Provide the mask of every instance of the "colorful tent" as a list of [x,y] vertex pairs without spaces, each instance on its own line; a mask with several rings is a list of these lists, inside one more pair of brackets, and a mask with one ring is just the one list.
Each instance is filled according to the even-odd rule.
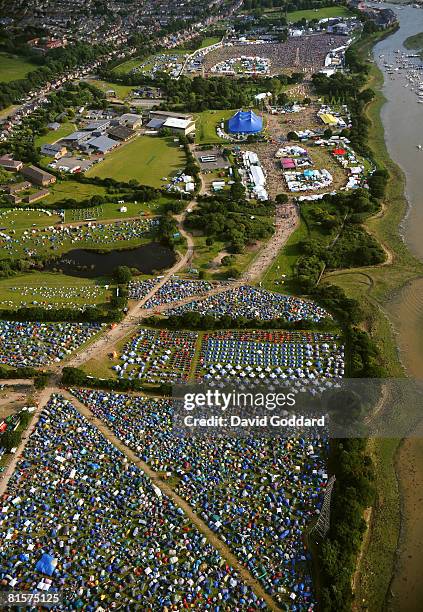
[[39,572],[49,576],[52,576],[56,567],[57,563],[56,559],[50,555],[45,552],[40,559],[36,564],[35,569]]
[[229,133],[235,133],[252,134],[257,133],[261,131],[263,127],[263,122],[261,117],[257,116],[254,112],[250,110],[251,111],[238,111],[234,116],[229,119],[228,126]]

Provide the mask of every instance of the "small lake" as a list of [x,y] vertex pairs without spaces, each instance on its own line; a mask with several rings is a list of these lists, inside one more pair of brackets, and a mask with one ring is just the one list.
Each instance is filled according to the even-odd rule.
[[45,269],[49,271],[60,270],[69,275],[83,277],[107,276],[112,274],[114,269],[119,266],[127,266],[131,268],[137,268],[141,273],[148,274],[171,267],[176,262],[175,253],[169,248],[153,242],[133,249],[115,250],[103,253],[87,249],[75,249],[63,254],[60,258],[50,262]]

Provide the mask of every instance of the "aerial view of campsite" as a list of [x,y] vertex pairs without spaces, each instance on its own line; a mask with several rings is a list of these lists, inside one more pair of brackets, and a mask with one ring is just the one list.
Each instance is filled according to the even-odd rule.
[[176,0],[77,0],[0,0],[0,610],[192,612],[419,612],[423,602],[423,0]]

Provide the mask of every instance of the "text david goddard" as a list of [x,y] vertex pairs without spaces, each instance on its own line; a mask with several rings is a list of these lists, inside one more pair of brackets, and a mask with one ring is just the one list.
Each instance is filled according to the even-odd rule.
[[184,417],[184,425],[189,428],[215,428],[242,427],[249,428],[260,427],[258,428],[267,427],[277,428],[308,427],[325,427],[325,416],[310,418],[302,416],[290,415],[288,418],[280,415],[257,415],[246,417],[242,417],[238,415],[233,415],[226,417],[219,415],[212,415],[205,417],[199,417],[189,414]]

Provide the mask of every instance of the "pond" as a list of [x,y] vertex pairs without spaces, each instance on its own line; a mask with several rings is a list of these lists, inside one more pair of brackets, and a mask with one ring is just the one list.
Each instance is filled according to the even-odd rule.
[[131,268],[137,268],[142,274],[151,274],[155,271],[159,271],[171,267],[176,260],[174,252],[169,248],[154,242],[133,249],[115,250],[102,252],[86,249],[74,249],[65,253],[59,258],[48,263],[44,270],[53,271],[62,270],[66,275],[85,277],[94,277],[111,275],[114,269],[119,266],[127,266]]

